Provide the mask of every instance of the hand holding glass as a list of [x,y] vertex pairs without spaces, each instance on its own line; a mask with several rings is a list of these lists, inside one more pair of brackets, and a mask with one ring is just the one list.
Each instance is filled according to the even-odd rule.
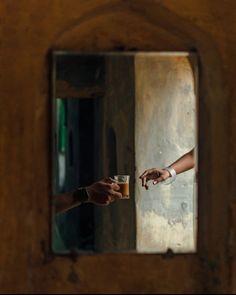
[[129,180],[130,176],[128,175],[115,175],[114,178],[117,182],[118,186],[119,184],[120,189],[119,191],[122,195],[122,199],[128,199],[130,198],[129,193]]

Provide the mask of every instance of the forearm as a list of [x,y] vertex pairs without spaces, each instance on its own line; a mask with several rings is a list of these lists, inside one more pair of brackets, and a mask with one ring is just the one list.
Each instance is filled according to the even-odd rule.
[[170,167],[171,167],[176,170],[176,174],[179,174],[193,168],[194,166],[194,150],[191,150],[191,151],[185,154],[169,166]]
[[79,189],[56,196],[55,197],[54,201],[55,209],[55,213],[62,213],[68,211],[68,210],[78,206],[87,201],[88,200],[88,196],[84,188],[79,188]]

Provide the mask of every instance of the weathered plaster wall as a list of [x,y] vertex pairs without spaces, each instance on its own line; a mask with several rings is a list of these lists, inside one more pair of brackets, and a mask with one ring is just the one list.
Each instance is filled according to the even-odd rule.
[[[194,76],[188,56],[163,54],[158,56],[151,54],[146,56],[140,53],[135,57],[136,91],[135,133],[136,179],[148,168],[157,167],[161,169],[168,166],[181,156],[195,147],[196,128],[195,123],[196,98],[194,92]],[[137,217],[137,247],[139,252],[165,252],[169,247],[176,253],[194,252],[195,248],[196,208],[196,197],[194,193],[194,169],[179,175],[174,183],[167,185],[161,184],[153,186],[151,180],[148,192],[138,182],[135,189]]]
[[[4,0],[0,2],[1,28],[0,66],[1,64],[0,95],[0,196],[1,235],[0,254],[0,288],[2,292],[133,292],[151,293],[166,292],[236,291],[235,229],[236,225],[236,185],[234,180],[236,163],[236,135],[234,131],[236,112],[235,96],[236,40],[236,4],[235,0],[223,1],[200,0],[158,1],[131,0],[123,1],[110,0],[70,1],[63,0],[27,1],[12,1]],[[53,257],[48,254],[49,241],[50,191],[50,105],[49,53],[52,48],[80,50],[110,50],[115,48],[157,50],[188,50],[195,48],[199,52],[201,69],[200,110],[200,152],[199,156],[200,230],[199,256],[188,255],[171,258],[153,255],[104,255],[80,257],[76,260],[63,257]],[[228,246],[230,241],[230,253]]]

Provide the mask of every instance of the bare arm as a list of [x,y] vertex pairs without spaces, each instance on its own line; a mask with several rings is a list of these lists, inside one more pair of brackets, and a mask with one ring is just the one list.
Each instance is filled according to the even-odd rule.
[[[171,176],[169,172],[167,170],[156,168],[150,168],[152,169],[145,170],[141,176],[139,177],[142,181],[142,186],[144,186],[147,190],[148,188],[148,184],[147,184],[149,180],[153,180],[154,185],[167,179]],[[185,154],[179,158],[169,166],[169,167],[173,168],[176,172],[176,174],[179,174],[193,168],[194,166],[194,149],[192,149],[192,150]]]
[[55,208],[55,213],[61,213],[80,205],[83,203],[92,203],[96,205],[104,206],[108,205],[116,199],[122,198],[122,194],[118,192],[120,188],[118,184],[111,178],[107,178],[94,183],[87,187],[83,188],[79,188],[73,191],[69,192],[56,196],[54,200]]
[[66,212],[66,211],[82,204],[83,203],[87,202],[88,198],[85,194],[87,192],[82,191],[82,187],[80,190],[77,190],[69,192],[56,196],[55,195],[54,201],[55,209],[55,213],[61,213]]
[[194,149],[192,149],[192,150],[182,156],[169,166],[170,167],[171,167],[176,170],[176,174],[179,174],[188,170],[194,168]]

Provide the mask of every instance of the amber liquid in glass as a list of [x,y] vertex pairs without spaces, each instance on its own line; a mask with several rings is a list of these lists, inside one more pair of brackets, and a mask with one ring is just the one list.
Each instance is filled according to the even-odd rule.
[[121,193],[123,198],[129,198],[129,183],[118,182],[118,184],[120,188],[119,192]]

